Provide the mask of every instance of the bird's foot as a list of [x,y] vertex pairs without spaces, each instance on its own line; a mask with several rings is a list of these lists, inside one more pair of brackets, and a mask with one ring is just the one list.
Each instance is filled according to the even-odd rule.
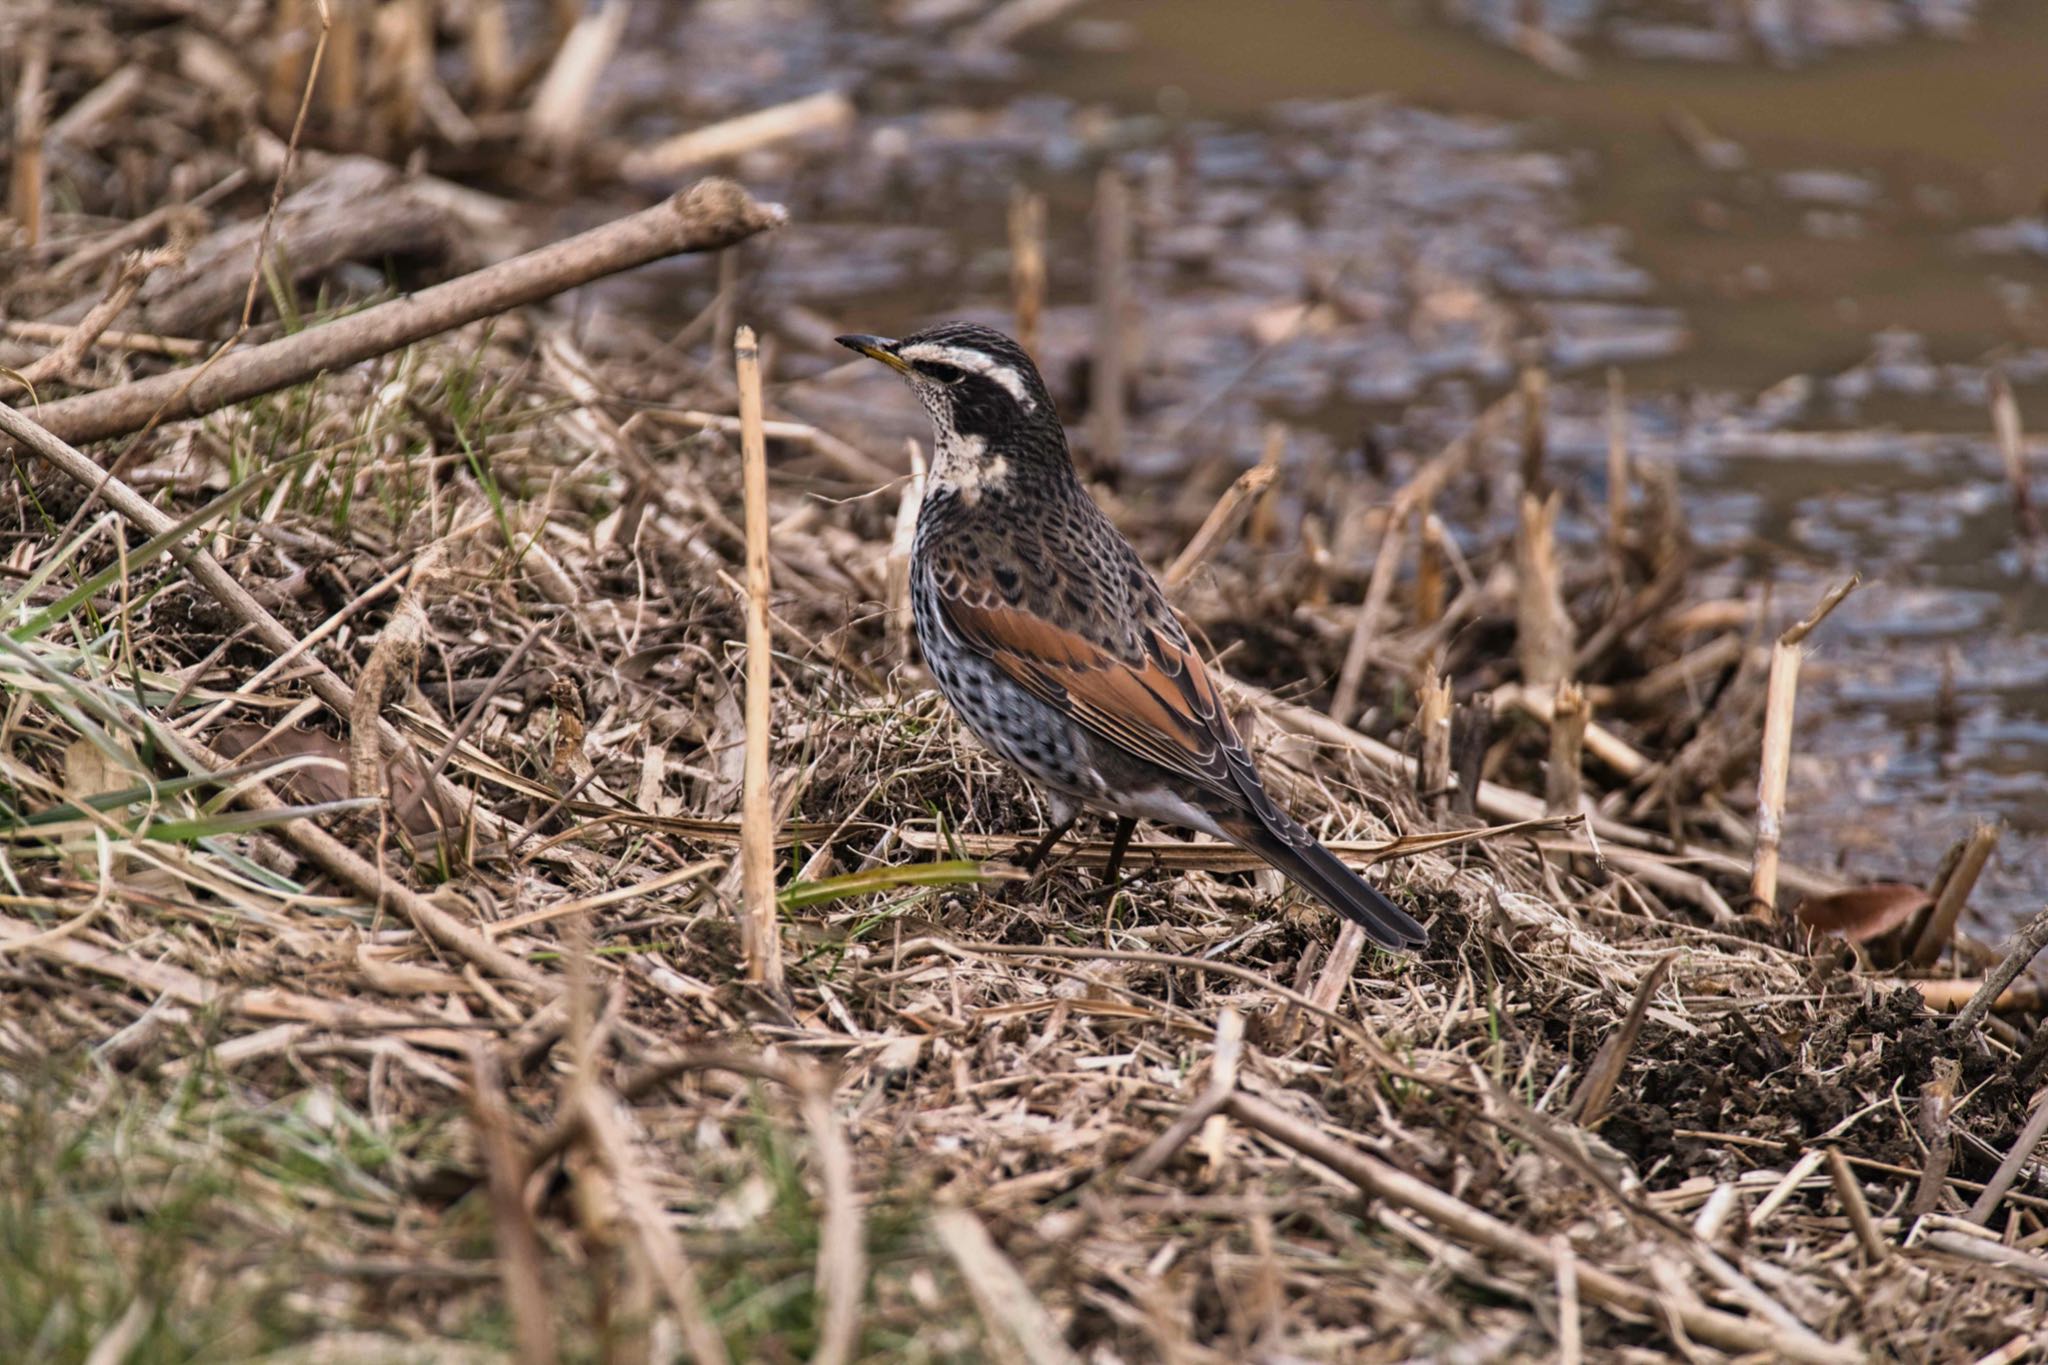
[[1018,852],[1022,855],[1018,860],[1027,872],[1037,873],[1041,870],[1048,856],[1057,844],[1071,829],[1079,814],[1055,825],[1034,845],[1018,844]]

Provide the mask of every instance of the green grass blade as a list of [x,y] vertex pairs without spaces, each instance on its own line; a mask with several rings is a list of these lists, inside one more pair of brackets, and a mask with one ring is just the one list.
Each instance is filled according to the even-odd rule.
[[165,842],[183,842],[274,827],[294,820],[375,808],[380,798],[363,797],[267,810],[238,810],[197,818],[166,821],[152,825],[144,832],[148,838]]
[[780,892],[779,902],[783,909],[800,909],[867,894],[909,888],[980,884],[1004,878],[998,873],[991,873],[977,861],[962,859],[874,868],[815,881],[794,884]]
[[159,535],[153,537],[124,558],[119,558],[9,633],[12,639],[23,643],[34,639],[88,600],[118,580],[122,573],[143,567],[178,545],[189,533],[234,509],[245,499],[308,457],[302,456],[274,464],[233,487],[180,520]]

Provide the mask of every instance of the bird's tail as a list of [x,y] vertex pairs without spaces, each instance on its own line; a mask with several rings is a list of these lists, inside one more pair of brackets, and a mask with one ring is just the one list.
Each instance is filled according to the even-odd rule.
[[1225,832],[1248,850],[1255,853],[1345,917],[1360,925],[1373,940],[1389,949],[1407,951],[1424,945],[1428,933],[1419,922],[1360,878],[1302,828],[1281,816],[1287,825],[1278,832],[1251,818]]

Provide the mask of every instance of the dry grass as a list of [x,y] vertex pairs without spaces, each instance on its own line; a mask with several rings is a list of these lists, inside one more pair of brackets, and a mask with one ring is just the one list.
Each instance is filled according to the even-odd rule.
[[[1335,925],[1235,873],[1160,874],[1101,903],[1080,858],[1033,883],[934,858],[967,833],[1030,834],[1029,797],[965,740],[920,675],[899,663],[881,608],[893,529],[886,507],[815,502],[798,463],[779,464],[773,519],[808,518],[810,531],[778,538],[774,793],[792,843],[782,854],[787,998],[745,990],[736,925],[742,596],[737,452],[717,434],[660,444],[548,383],[568,343],[517,341],[463,335],[175,433],[140,469],[175,487],[239,482],[293,445],[309,453],[204,528],[299,632],[438,546],[417,678],[398,678],[385,712],[409,738],[383,816],[346,811],[345,733],[283,677],[238,692],[266,661],[165,558],[144,559],[102,520],[60,543],[65,489],[21,471],[14,562],[40,610],[6,647],[9,928],[40,937],[6,944],[10,1241],[12,1336],[55,1360],[145,1302],[152,1356],[252,1354],[279,1341],[370,1329],[394,1339],[510,1342],[482,1150],[465,1101],[473,1048],[498,1057],[522,1148],[577,1111],[579,1085],[630,1097],[623,1136],[733,1358],[803,1355],[817,1342],[827,1190],[801,1096],[707,1055],[655,1085],[643,1078],[709,1047],[821,1068],[849,1154],[869,1262],[858,1342],[868,1358],[976,1356],[997,1350],[934,1208],[971,1208],[1070,1347],[1112,1358],[1435,1353],[1458,1342],[1541,1356],[1557,1331],[1555,1273],[1482,1254],[1222,1115],[1140,1181],[1119,1172],[1203,1093],[1219,1019],[1247,1021],[1236,1089],[1679,1306],[1692,1296],[1752,1318],[1765,1298],[1828,1338],[1884,1341],[1902,1357],[1955,1359],[2027,1327],[2038,1290],[2016,1273],[1918,1247],[1869,1266],[1824,1173],[1812,1170],[1759,1228],[1744,1217],[1820,1138],[1853,1159],[1881,1233],[1892,1240],[1921,1159],[1910,1113],[1945,1039],[1912,1005],[1791,946],[1703,927],[1526,834],[1397,860],[1391,883],[1434,922],[1432,947],[1414,963],[1373,956],[1307,1009]],[[606,1160],[573,1140],[524,1183],[559,1340],[610,1358],[682,1330]],[[327,804],[352,845],[538,970],[538,986],[483,979],[362,896],[344,893],[225,795],[230,780],[170,781],[161,729],[180,726],[231,757],[282,720],[292,741],[260,771],[297,803]],[[1280,785],[1335,838],[1431,827],[1413,797],[1350,757],[1263,728]],[[1971,1052],[1953,1177],[1983,1178],[2009,1144],[2025,1098],[2003,1049]],[[1566,1117],[1593,1056],[1668,956],[1597,1133]],[[1581,1332],[1595,1355],[1669,1340],[1665,1321],[1585,1305]],[[390,589],[327,638],[324,657],[356,673],[399,600]],[[442,756],[463,805],[445,821],[406,764]],[[2023,1236],[2048,1205],[2026,1181],[2008,1202]],[[1693,1216],[1725,1190],[1738,1202],[1703,1236]],[[92,597],[63,604],[60,583],[111,570]]]
[[[684,413],[731,411],[720,364],[693,383],[623,324],[592,357],[556,317],[534,309],[149,435],[123,467],[325,664],[371,698],[357,724],[327,709],[169,555],[18,451],[0,499],[0,1152],[0,1353],[10,1360],[661,1359],[1085,1360],[1719,1358],[1973,1360],[2039,1330],[2048,1186],[2022,1168],[1978,1245],[1957,1221],[2015,1144],[2045,1062],[2039,1029],[1953,1037],[1914,994],[1793,926],[1715,920],[1746,882],[1746,850],[1690,869],[1633,826],[1632,863],[1601,866],[1580,827],[1405,845],[1378,873],[1433,929],[1419,958],[1352,957],[1333,922],[1215,848],[1155,838],[1156,867],[1106,901],[1095,894],[1096,844],[1026,880],[994,851],[1037,832],[1035,799],[964,738],[889,624],[897,496],[850,484],[848,466],[884,455],[770,425],[772,777],[784,990],[747,986],[740,929],[746,547],[738,440]],[[1190,566],[1183,603],[1238,676],[1320,703],[1347,653],[1362,660],[1367,727],[1400,739],[1424,665],[1439,660],[1465,698],[1506,683],[1517,605],[1511,538],[1484,547],[1419,619],[1387,583],[1366,631],[1352,622],[1380,572],[1305,548],[1288,564],[1219,531]],[[1726,825],[1701,798],[1753,763],[1762,680],[1724,658],[1702,703],[1627,705],[1628,689],[1708,645],[1658,625],[1684,603],[1684,540],[1653,500],[1611,562],[1557,582],[1609,753],[1649,755],[1635,775],[1588,769],[1587,795],[1693,831]],[[1473,829],[1354,743],[1316,742],[1278,705],[1252,726],[1276,790],[1332,840]],[[1505,433],[1432,470],[1404,511],[1454,518],[1508,449]],[[1541,791],[1546,728],[1502,719],[1486,775]],[[1209,512],[1215,490],[1127,517],[1166,564]],[[1460,710],[1450,758],[1468,813],[1487,739]],[[317,822],[373,868],[368,889],[336,874],[298,831]],[[428,937],[417,900],[470,934]],[[395,725],[399,744],[362,746],[369,717]]]

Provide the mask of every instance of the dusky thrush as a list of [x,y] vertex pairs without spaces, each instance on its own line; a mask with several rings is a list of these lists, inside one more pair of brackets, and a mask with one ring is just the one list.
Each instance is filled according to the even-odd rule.
[[1134,549],[1089,496],[1074,470],[1061,423],[1034,363],[1014,341],[986,327],[951,322],[896,340],[869,335],[839,336],[840,343],[899,372],[927,410],[936,440],[912,552],[911,591],[917,641],[943,693],[980,742],[1045,790],[1056,823],[1029,860],[1035,865],[1087,808],[1119,817],[1108,876],[1112,883],[1137,817],[1205,832],[1255,853],[1391,949],[1413,949],[1427,940],[1421,924],[1358,877],[1272,801],[1184,628]]

